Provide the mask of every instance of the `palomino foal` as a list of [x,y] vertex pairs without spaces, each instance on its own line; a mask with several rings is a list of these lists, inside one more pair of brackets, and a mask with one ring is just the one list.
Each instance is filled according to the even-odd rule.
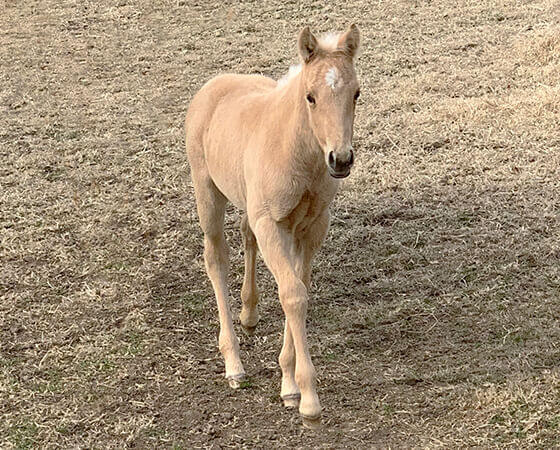
[[241,292],[242,304],[240,323],[251,333],[259,320],[257,308],[258,294],[255,278],[255,260],[258,247],[278,286],[279,297],[285,316],[284,338],[279,360],[282,373],[281,396],[286,406],[297,406],[307,426],[319,424],[321,408],[316,391],[316,373],[310,357],[306,335],[306,318],[312,259],[325,238],[329,224],[329,206],[337,190],[340,179],[348,176],[354,160],[351,142],[356,101],[360,92],[353,62],[361,39],[357,27],[353,25],[344,33],[317,39],[307,27],[299,33],[298,46],[302,64],[280,82],[258,75],[223,75],[209,80],[193,98],[186,117],[186,141],[199,218],[204,235],[204,256],[206,269],[216,295],[220,322],[219,347],[225,361],[225,375],[233,389],[239,387],[246,374],[239,356],[239,346],[232,322],[227,283],[229,261],[223,226],[225,207],[228,200],[245,212],[241,225],[245,254],[245,274]]

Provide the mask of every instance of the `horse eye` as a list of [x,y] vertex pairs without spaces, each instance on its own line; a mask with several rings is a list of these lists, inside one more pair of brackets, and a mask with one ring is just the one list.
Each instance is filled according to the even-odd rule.
[[360,90],[356,91],[356,92],[354,96],[354,101],[357,101],[360,95]]
[[312,94],[308,93],[306,96],[306,99],[309,104],[314,105],[316,101],[315,100],[314,96]]

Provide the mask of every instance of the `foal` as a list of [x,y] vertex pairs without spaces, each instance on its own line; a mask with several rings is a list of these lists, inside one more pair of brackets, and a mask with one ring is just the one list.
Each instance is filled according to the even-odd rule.
[[227,283],[229,261],[223,226],[225,208],[228,200],[245,212],[241,225],[244,246],[245,274],[241,292],[242,304],[240,323],[249,332],[253,331],[259,319],[257,308],[258,294],[255,278],[255,260],[258,247],[278,286],[279,297],[285,316],[284,340],[278,360],[282,371],[281,396],[286,406],[297,406],[307,426],[319,424],[321,408],[316,391],[316,373],[310,357],[306,335],[306,318],[312,259],[325,238],[329,224],[329,206],[338,188],[339,180],[349,175],[354,159],[351,142],[356,101],[360,91],[353,62],[361,39],[357,28],[354,24],[345,33],[317,39],[307,27],[299,33],[298,46],[302,64],[280,82],[258,75],[223,75],[209,80],[193,98],[186,117],[186,141],[200,224],[204,234],[204,256],[206,269],[216,295],[220,322],[219,347],[225,361],[225,375],[233,389],[239,387],[246,374],[239,356],[239,344],[233,328]]

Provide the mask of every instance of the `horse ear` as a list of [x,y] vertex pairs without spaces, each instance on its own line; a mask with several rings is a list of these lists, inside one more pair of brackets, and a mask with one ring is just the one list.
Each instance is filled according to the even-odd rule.
[[356,55],[360,45],[360,33],[358,28],[355,24],[351,24],[350,29],[340,36],[337,47],[342,49],[349,54],[353,59]]
[[299,34],[298,41],[298,45],[299,53],[304,63],[308,63],[314,57],[317,52],[318,48],[318,42],[308,26],[304,27]]

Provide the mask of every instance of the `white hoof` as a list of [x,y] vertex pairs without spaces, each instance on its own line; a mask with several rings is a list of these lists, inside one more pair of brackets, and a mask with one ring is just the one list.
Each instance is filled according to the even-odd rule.
[[313,430],[317,430],[321,428],[322,428],[321,419],[320,421],[320,416],[314,417],[316,418],[311,418],[304,416],[302,416],[302,422],[303,426],[309,429]]
[[286,408],[295,408],[299,407],[299,404],[301,396],[298,392],[294,394],[289,394],[281,397]]
[[246,379],[247,378],[245,373],[242,373],[238,374],[228,376],[225,377],[228,381],[231,388],[235,389],[239,389],[242,385],[242,384]]

